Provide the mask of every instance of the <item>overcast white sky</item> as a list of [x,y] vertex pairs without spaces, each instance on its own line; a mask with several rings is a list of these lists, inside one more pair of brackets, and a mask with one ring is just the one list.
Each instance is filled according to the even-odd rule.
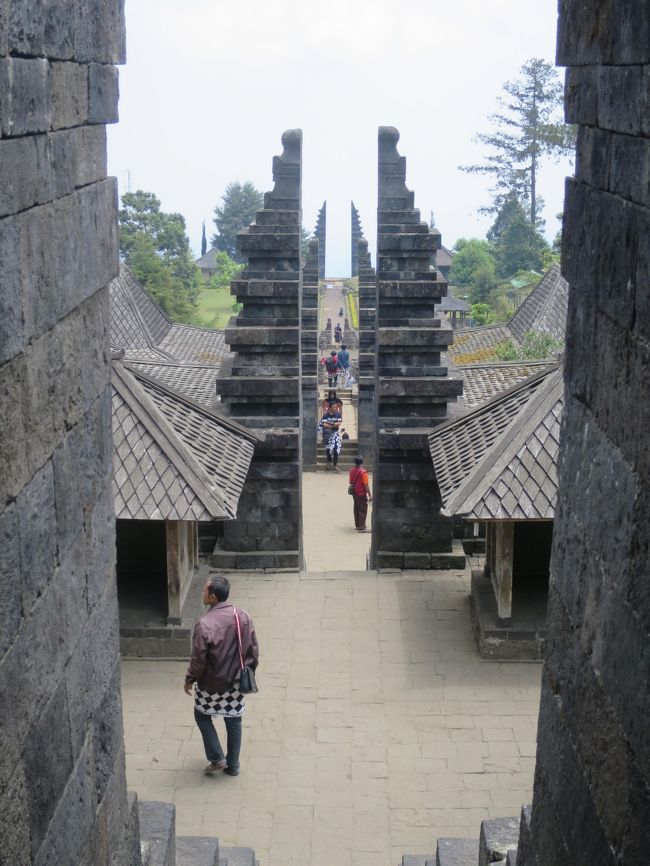
[[[471,137],[488,129],[486,122],[505,81],[516,77],[523,62],[532,56],[555,62],[556,0],[299,0],[127,0],[127,65],[120,70],[120,124],[109,128],[109,172],[118,177],[121,195],[130,186],[157,193],[165,210],[184,214],[193,248],[198,256],[203,219],[210,239],[213,232],[212,212],[228,182],[250,180],[262,191],[272,188],[271,157],[281,151],[281,131],[298,126],[303,129],[303,223],[311,231],[323,199],[328,201],[327,276],[349,275],[350,241],[349,202],[355,200],[374,258],[377,174],[377,126],[394,125],[401,131],[399,152],[407,158],[407,183],[425,220],[433,210],[444,244],[451,247],[458,237],[483,237],[492,220],[478,215],[477,209],[488,200],[489,179],[457,171],[458,164],[480,161],[483,150]],[[565,177],[572,170],[567,160],[544,169],[540,179],[549,239],[558,229],[556,214],[561,210]]]

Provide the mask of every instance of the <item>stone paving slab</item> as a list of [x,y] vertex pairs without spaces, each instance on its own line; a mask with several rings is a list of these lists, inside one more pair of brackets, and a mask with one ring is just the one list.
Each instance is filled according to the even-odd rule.
[[[182,690],[185,665],[179,662],[123,661],[123,693],[128,785],[143,798],[173,801],[177,808],[177,832],[182,835],[217,835],[222,845],[245,845],[255,848],[262,866],[331,866],[396,866],[403,853],[433,853],[437,837],[477,837],[482,818],[515,815],[531,799],[541,666],[537,664],[480,661],[470,629],[468,572],[406,572],[395,574],[343,570],[353,551],[341,553],[341,535],[336,536],[331,570],[319,573],[232,575],[233,600],[251,612],[261,644],[260,693],[248,699],[240,777],[205,776],[201,739],[192,719],[192,703]],[[354,542],[364,542],[364,536],[350,535]]]

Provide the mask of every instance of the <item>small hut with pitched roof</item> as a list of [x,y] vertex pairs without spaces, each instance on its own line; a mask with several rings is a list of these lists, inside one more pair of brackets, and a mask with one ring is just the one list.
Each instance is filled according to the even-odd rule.
[[557,492],[556,467],[563,399],[562,370],[556,363],[497,395],[460,418],[437,427],[429,436],[430,449],[445,516],[457,516],[486,528],[485,566],[472,572],[472,619],[481,654],[487,657],[514,658],[538,658],[544,634],[553,518]]

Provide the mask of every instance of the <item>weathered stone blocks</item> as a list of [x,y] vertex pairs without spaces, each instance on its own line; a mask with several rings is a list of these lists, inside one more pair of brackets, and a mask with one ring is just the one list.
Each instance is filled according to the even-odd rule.
[[567,75],[567,116],[580,125],[576,179],[568,181],[563,238],[563,272],[571,285],[565,374],[567,387],[559,463],[559,490],[554,529],[545,662],[540,710],[535,785],[531,816],[523,815],[517,865],[596,863],[644,863],[649,846],[650,766],[647,725],[650,702],[647,671],[650,664],[650,606],[647,582],[648,521],[650,464],[647,446],[648,411],[650,222],[648,183],[648,65],[650,61],[650,11],[642,2],[602,4],[565,0],[560,4],[559,59],[571,67]]
[[[238,246],[248,256],[249,264],[230,289],[244,307],[226,331],[226,339],[235,353],[230,372],[217,380],[217,389],[228,412],[243,423],[267,433],[266,441],[258,444],[239,503],[237,519],[226,523],[217,549],[210,558],[216,567],[271,567],[277,562],[276,554],[282,553],[294,568],[302,564],[300,485],[302,423],[301,344],[300,203],[301,157],[301,132],[292,129],[282,136],[283,153],[273,161],[274,190],[265,196],[265,207],[257,213],[255,221],[238,236]],[[267,504],[261,494],[261,484],[268,494],[289,495],[290,507],[281,508]],[[255,554],[255,566],[245,556]]]
[[[423,429],[429,428],[445,419],[447,402],[461,393],[462,385],[447,378],[447,371],[440,363],[440,353],[453,341],[452,329],[435,314],[435,305],[446,292],[446,283],[439,278],[432,266],[435,251],[440,248],[440,234],[429,229],[413,206],[413,194],[405,186],[405,160],[397,152],[398,130],[382,127],[379,132],[379,168],[378,259],[376,305],[376,349],[374,376],[378,454],[375,460],[372,559],[376,567],[432,568],[447,562],[444,556],[452,552],[452,524],[439,516],[440,502]],[[407,498],[412,502],[418,498],[418,507],[402,507]],[[448,567],[456,567],[458,561],[449,556]]]
[[19,136],[48,131],[50,127],[52,112],[50,68],[48,63],[45,59],[31,60],[5,57],[0,59],[0,91],[3,97],[0,103],[0,134],[2,138]]

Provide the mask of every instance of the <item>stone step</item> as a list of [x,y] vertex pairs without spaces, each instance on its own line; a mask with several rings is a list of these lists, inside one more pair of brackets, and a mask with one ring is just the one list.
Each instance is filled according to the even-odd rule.
[[429,854],[425,855],[403,855],[400,866],[435,866],[435,858],[433,854]]
[[218,866],[259,866],[259,862],[255,858],[255,854],[253,849],[245,847],[223,847],[220,852]]
[[219,846],[218,839],[214,837],[185,836],[176,838],[176,857],[175,866],[219,866],[220,862]]
[[495,819],[488,819],[481,822],[478,866],[486,866],[494,862],[505,861],[508,851],[512,849],[516,851],[519,839],[520,821],[519,817],[507,817]]
[[143,866],[175,866],[175,807],[169,803],[157,801],[149,801],[139,800],[138,805],[138,815]]
[[446,837],[448,838],[438,838],[437,843],[435,866],[477,866],[478,860],[479,844],[477,839],[473,838],[458,838]]

